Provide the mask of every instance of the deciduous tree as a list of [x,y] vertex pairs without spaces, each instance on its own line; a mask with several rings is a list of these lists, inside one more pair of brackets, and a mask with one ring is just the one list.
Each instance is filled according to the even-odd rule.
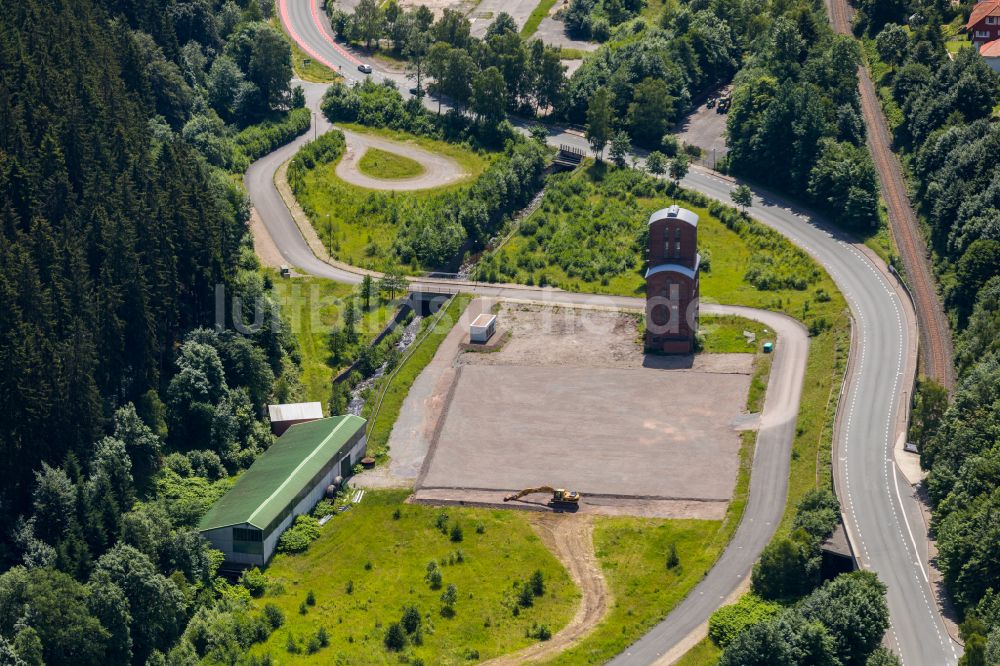
[[587,114],[586,138],[599,162],[602,158],[604,148],[611,137],[611,113],[610,94],[605,86],[597,89],[591,97],[588,105]]
[[732,200],[744,213],[752,206],[753,200],[752,192],[747,184],[742,184],[732,190],[731,195]]

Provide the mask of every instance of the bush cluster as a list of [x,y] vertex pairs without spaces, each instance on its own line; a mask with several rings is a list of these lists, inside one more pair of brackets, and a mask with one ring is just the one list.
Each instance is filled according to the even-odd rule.
[[320,529],[317,519],[308,515],[301,515],[296,517],[293,525],[284,532],[278,540],[277,551],[283,553],[296,553],[305,551],[311,543],[320,536]]
[[243,173],[253,161],[269,153],[307,131],[311,123],[311,112],[305,108],[298,108],[290,111],[278,120],[271,120],[250,126],[233,136],[233,155],[230,169],[234,172]]

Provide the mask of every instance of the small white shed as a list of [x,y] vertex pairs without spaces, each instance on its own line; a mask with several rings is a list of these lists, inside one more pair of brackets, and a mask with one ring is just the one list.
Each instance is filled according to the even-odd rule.
[[268,405],[269,418],[273,434],[280,437],[287,429],[293,425],[323,418],[323,411],[321,402],[307,402],[273,405]]
[[470,343],[475,344],[485,344],[494,334],[496,330],[496,315],[483,313],[477,316],[470,326]]

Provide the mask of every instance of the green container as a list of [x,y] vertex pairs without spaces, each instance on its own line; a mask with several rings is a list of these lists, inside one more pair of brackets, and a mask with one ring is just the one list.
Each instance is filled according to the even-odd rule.
[[763,345],[763,351],[766,353],[771,353],[773,350],[773,343],[771,342],[765,342]]

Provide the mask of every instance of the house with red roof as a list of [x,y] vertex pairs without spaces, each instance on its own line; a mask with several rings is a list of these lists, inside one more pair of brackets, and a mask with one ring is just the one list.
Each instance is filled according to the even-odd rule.
[[982,45],[979,51],[980,55],[993,71],[1000,73],[1000,39],[998,39]]
[[965,26],[970,39],[977,48],[994,41],[1000,39],[1000,0],[982,0],[975,5]]

